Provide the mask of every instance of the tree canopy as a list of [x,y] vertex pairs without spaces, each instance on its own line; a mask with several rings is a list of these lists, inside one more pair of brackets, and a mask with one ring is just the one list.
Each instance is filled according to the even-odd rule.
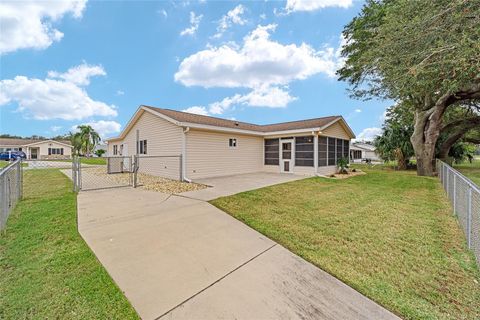
[[404,0],[368,0],[361,13],[346,26],[343,33],[347,43],[342,52],[346,64],[338,72],[340,79],[349,82],[353,96],[366,99],[374,97],[392,99],[412,109],[414,129],[410,139],[416,155],[419,175],[429,175],[433,173],[432,162],[437,141],[443,128],[443,117],[448,108],[455,106],[463,107],[471,102],[477,102],[480,97],[480,21],[480,1],[454,0],[420,0],[416,1]]

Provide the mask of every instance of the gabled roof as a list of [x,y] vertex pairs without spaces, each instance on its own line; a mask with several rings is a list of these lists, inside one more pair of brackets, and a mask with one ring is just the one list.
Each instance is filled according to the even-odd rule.
[[66,140],[61,140],[41,139],[28,139],[8,138],[0,138],[0,146],[13,146],[11,147],[18,146],[24,146],[45,142],[50,141],[66,145],[71,146],[70,142]]
[[214,117],[201,115],[178,111],[170,109],[165,109],[148,106],[143,106],[171,118],[179,122],[183,122],[192,123],[222,127],[255,131],[262,132],[268,132],[290,130],[313,128],[320,128],[333,121],[341,118],[341,116],[332,116],[303,120],[264,125],[260,125]]
[[371,145],[371,144],[359,142],[354,142],[356,143],[352,143],[351,147],[355,147],[361,149],[369,151],[374,151],[376,150],[375,146]]
[[123,138],[143,112],[147,111],[156,115],[179,126],[202,128],[212,130],[220,130],[257,135],[266,135],[270,134],[288,132],[296,130],[312,130],[319,131],[324,129],[339,121],[340,121],[347,132],[354,138],[355,136],[353,132],[345,121],[342,116],[331,116],[304,120],[285,122],[273,124],[261,125],[238,121],[184,112],[170,109],[166,109],[142,105],[140,107],[119,136],[108,140],[117,140]]

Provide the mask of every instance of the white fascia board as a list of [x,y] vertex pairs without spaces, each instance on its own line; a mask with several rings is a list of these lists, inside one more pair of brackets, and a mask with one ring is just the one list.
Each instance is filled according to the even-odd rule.
[[73,146],[71,145],[54,140],[48,139],[49,140],[45,140],[32,143],[24,145],[25,147],[30,146],[36,145],[39,144],[52,142],[55,143],[65,146],[72,148],[71,147]]

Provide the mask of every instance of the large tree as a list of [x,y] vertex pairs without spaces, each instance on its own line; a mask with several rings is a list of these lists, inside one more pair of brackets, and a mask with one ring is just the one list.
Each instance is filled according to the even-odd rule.
[[348,43],[341,52],[346,59],[345,65],[338,72],[340,79],[348,81],[351,85],[353,96],[364,98],[380,97],[394,100],[411,106],[414,114],[414,130],[410,139],[414,149],[417,161],[417,171],[419,175],[432,175],[436,143],[443,127],[443,117],[448,108],[480,99],[480,19],[480,1],[454,0],[368,0],[358,17],[354,18],[345,28],[343,34]]

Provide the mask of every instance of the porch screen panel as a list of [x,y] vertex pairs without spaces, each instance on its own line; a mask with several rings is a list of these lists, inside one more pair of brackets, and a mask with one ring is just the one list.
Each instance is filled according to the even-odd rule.
[[349,145],[350,141],[348,140],[344,140],[343,147],[343,157],[348,159],[349,157]]
[[345,141],[341,139],[337,139],[336,152],[336,163],[334,164],[337,164],[339,160],[343,157],[343,141]]
[[264,164],[267,165],[279,165],[279,139],[265,139],[264,142]]
[[328,144],[327,137],[318,137],[318,166],[327,166],[327,161],[328,159],[327,155],[328,151]]
[[313,136],[306,136],[304,137],[295,137],[295,166],[309,166],[314,167],[314,149]]
[[335,154],[336,148],[336,140],[337,139],[328,137],[328,165],[331,166],[336,165],[336,152]]

